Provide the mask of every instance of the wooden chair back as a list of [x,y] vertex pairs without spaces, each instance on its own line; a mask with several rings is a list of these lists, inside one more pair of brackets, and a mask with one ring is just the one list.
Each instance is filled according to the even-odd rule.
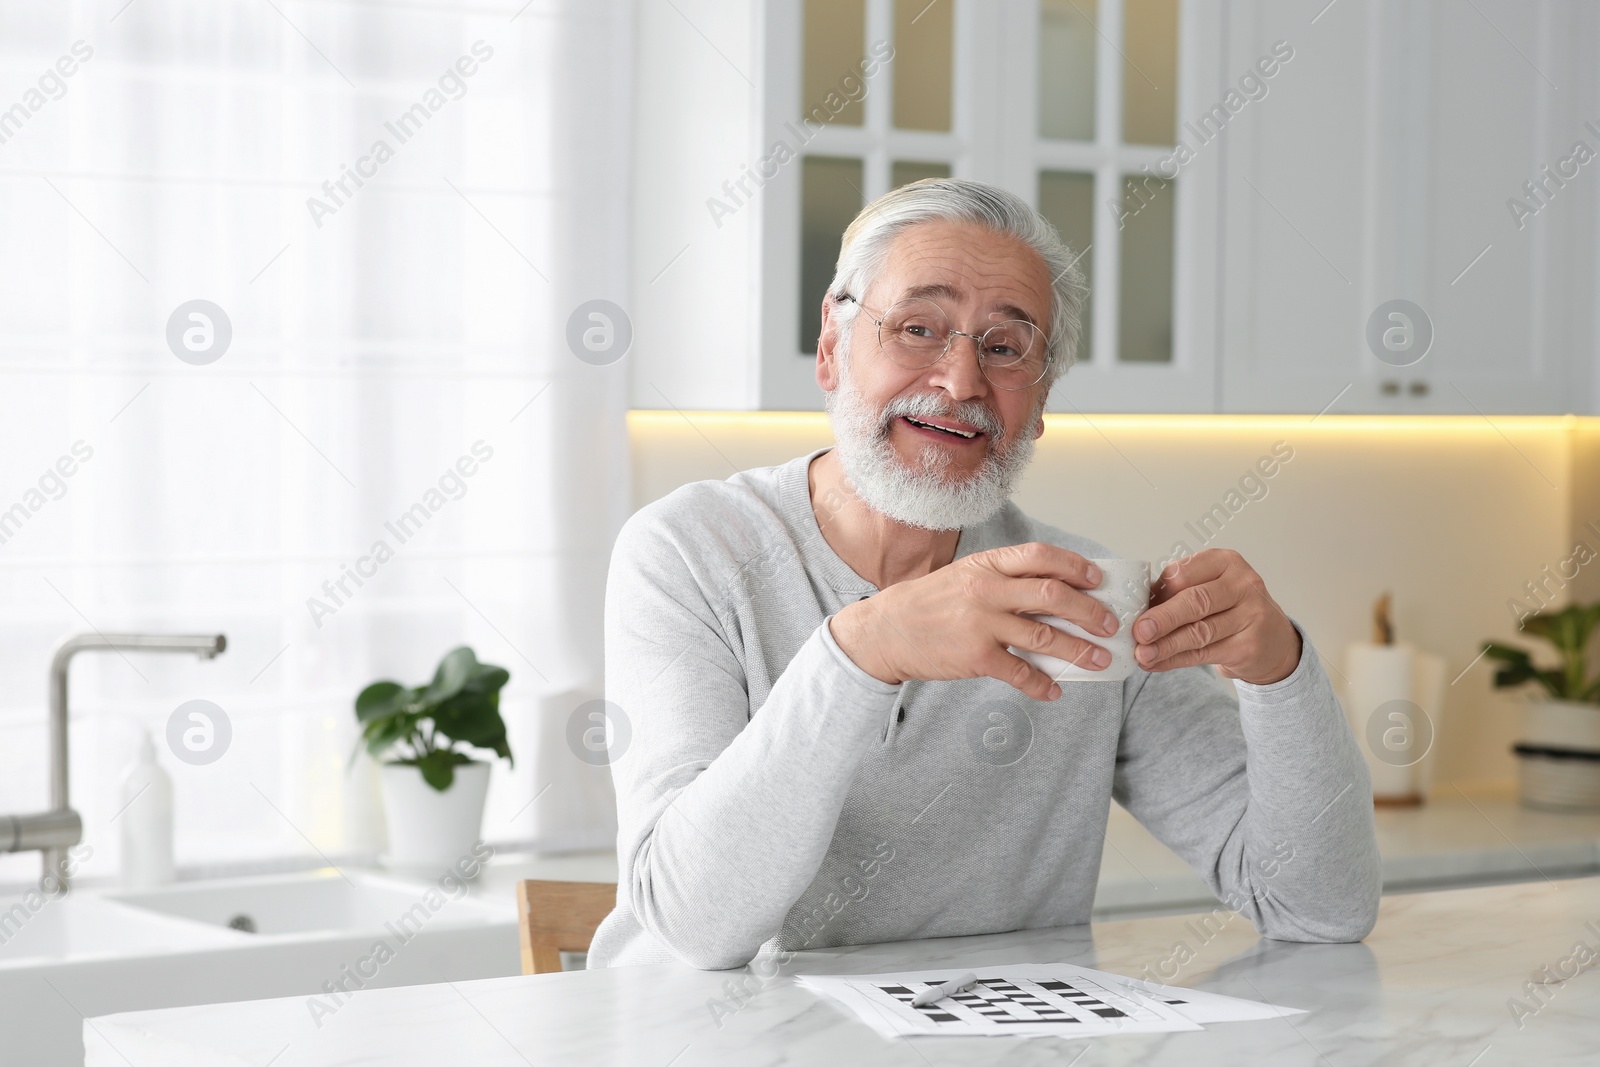
[[597,927],[616,905],[616,883],[524,880],[516,886],[523,974],[556,972],[561,970],[560,951],[587,952]]

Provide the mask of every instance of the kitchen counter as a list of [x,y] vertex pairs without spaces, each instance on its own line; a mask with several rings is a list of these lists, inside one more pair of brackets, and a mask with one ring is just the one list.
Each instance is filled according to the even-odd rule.
[[[1087,1053],[1086,1064],[1297,1064],[1358,1063],[1471,1065],[1593,1063],[1600,1009],[1600,979],[1574,963],[1574,952],[1600,953],[1600,877],[1386,896],[1376,929],[1363,944],[1309,945],[1264,941],[1242,919],[1213,917],[1205,927],[1184,916],[1154,916],[1085,926],[804,952],[765,981],[747,971],[709,972],[668,965],[561,973],[357,992],[331,1016],[314,1016],[305,997],[122,1014],[85,1020],[86,1067],[178,1067],[219,1064],[294,1067],[356,1063],[412,1064],[469,1063],[491,1067],[557,1062],[692,1066],[699,1064],[1067,1064]],[[795,985],[795,973],[870,973],[926,966],[958,967],[1058,960],[1133,975],[1151,973],[1174,984],[1305,1009],[1308,1014],[1255,1022],[1211,1024],[1203,1032],[1105,1037],[1065,1043],[1065,1039],[959,1038],[883,1039],[839,1007]],[[1545,986],[1529,983],[1536,973],[1555,979]]]
[[[1378,809],[1376,823],[1385,893],[1600,874],[1600,813],[1555,813],[1522,808],[1509,788],[1463,791],[1447,785],[1420,807]],[[1112,806],[1093,914],[1096,918],[1210,907],[1216,900],[1191,869],[1118,806]]]
[[[1376,818],[1385,893],[1410,892],[1423,889],[1557,878],[1600,873],[1600,815],[1542,812],[1520,807],[1508,788],[1464,792],[1447,786],[1422,807],[1378,810]],[[1097,919],[1210,908],[1216,901],[1200,878],[1120,807],[1112,805],[1093,915]],[[558,856],[501,855],[488,866],[474,892],[487,899],[510,901],[513,883],[520,878],[614,882],[618,874],[614,852],[606,850]]]

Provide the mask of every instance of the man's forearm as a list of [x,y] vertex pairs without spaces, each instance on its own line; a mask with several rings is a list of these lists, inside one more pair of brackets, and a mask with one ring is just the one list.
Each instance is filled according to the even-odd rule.
[[[1248,748],[1249,803],[1241,854],[1241,889],[1248,885],[1251,901],[1242,909],[1266,936],[1297,941],[1353,941],[1365,936],[1375,919],[1381,880],[1367,768],[1332,688],[1317,662],[1306,662],[1280,681],[1265,686],[1239,685],[1241,722]],[[1314,659],[1316,652],[1306,644],[1301,656]]]
[[1305,941],[1347,941],[1365,936],[1375,916],[1380,877],[1366,767],[1312,643],[1306,638],[1299,661],[1289,676],[1264,686],[1235,680],[1237,706],[1198,668],[1148,674],[1130,699],[1116,773],[1116,798],[1153,833],[1194,867],[1225,904],[1241,912],[1267,937]]
[[[613,768],[618,782],[619,823],[632,833],[632,850],[626,865],[631,907],[645,927],[688,962],[708,969],[743,966],[780,927],[786,913],[815,877],[834,832],[849,785],[870,743],[882,733],[897,688],[865,675],[830,641],[825,622],[804,644],[774,686],[766,702],[728,744],[707,763],[639,746]],[[671,672],[631,698],[670,716],[673,703],[705,701],[704,671],[683,676],[693,688],[677,686]]]

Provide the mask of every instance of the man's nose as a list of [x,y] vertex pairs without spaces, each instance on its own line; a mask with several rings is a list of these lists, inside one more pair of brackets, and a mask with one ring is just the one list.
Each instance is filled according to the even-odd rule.
[[983,373],[979,356],[979,340],[966,334],[959,334],[952,332],[950,345],[944,356],[932,367],[929,384],[943,389],[957,402],[984,396],[988,390],[988,383]]

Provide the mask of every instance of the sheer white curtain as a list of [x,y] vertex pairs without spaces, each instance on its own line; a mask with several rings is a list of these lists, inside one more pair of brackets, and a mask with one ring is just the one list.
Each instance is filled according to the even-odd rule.
[[[626,0],[434,3],[159,0],[41,3],[0,6],[0,813],[44,808],[46,664],[62,635],[95,630],[226,633],[229,649],[211,664],[182,656],[83,654],[72,669],[72,802],[86,817],[87,877],[116,873],[117,779],[146,727],[175,783],[179,867],[220,869],[376,852],[382,845],[373,772],[364,762],[348,773],[355,692],[378,677],[420,684],[446,650],[463,642],[513,675],[502,699],[518,764],[495,767],[486,837],[558,848],[609,844],[613,817],[606,773],[566,751],[566,717],[599,692],[601,597],[610,542],[627,511],[624,361],[581,362],[567,344],[568,317],[590,299],[625,305],[630,11]],[[223,758],[195,767],[172,757],[163,737],[173,709],[197,697],[222,707],[233,734]],[[210,364],[180,360],[169,343],[169,318],[194,299],[220,307],[232,329],[227,349]],[[34,877],[38,855],[0,859],[0,882]]]

